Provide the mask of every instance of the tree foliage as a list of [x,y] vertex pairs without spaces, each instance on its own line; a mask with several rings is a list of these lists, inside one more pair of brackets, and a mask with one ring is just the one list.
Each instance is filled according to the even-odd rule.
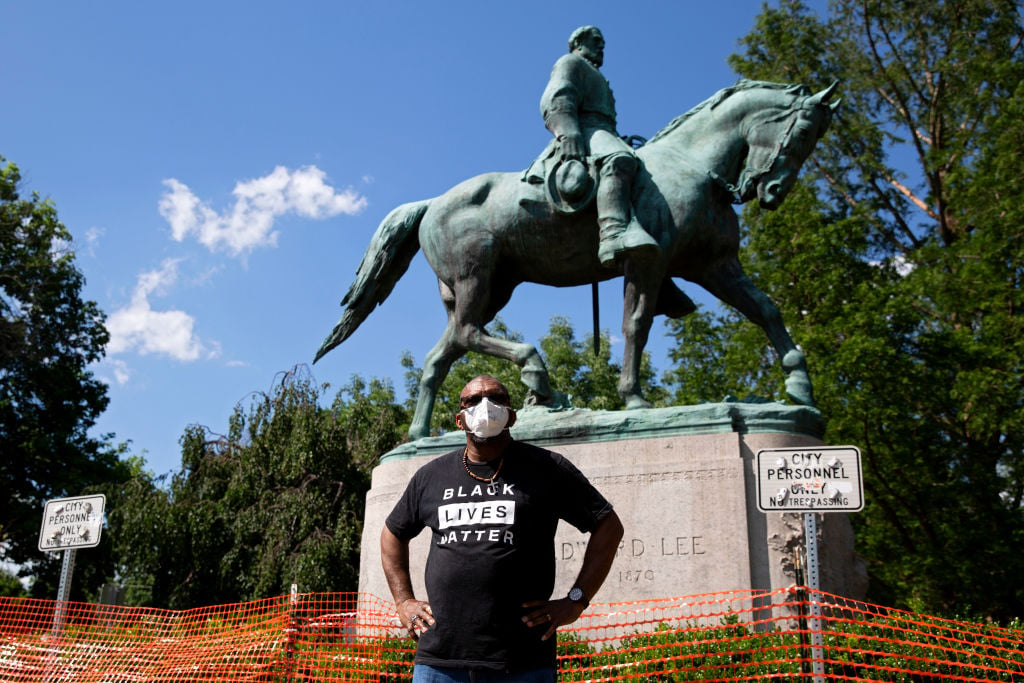
[[[833,1],[828,18],[819,18],[797,0],[785,0],[776,8],[765,7],[730,63],[745,77],[823,86],[840,79],[843,102],[839,116],[805,168],[804,179],[776,213],[746,208],[745,268],[778,303],[810,362],[818,404],[828,420],[828,443],[858,445],[863,453],[867,508],[854,516],[860,552],[869,561],[872,600],[938,613],[975,611],[998,617],[1024,613],[1024,514],[1024,331],[1021,286],[1024,269],[1019,148],[1024,139],[1021,10],[1012,1],[852,0]],[[775,393],[782,381],[763,338],[732,314],[684,320],[675,330],[693,350],[723,353],[708,372],[680,365],[670,377],[679,397],[705,381],[719,394],[746,383],[756,393]]]
[[285,374],[270,394],[255,394],[247,406],[237,405],[225,435],[216,435],[194,424],[182,436],[182,468],[168,483],[142,473],[133,480],[124,504],[110,514],[124,582],[151,586],[147,603],[178,608],[250,600],[286,593],[293,582],[303,591],[357,591],[364,497],[369,488],[371,470],[378,456],[398,443],[406,417],[389,384],[376,380],[367,383],[357,376],[338,393],[329,407],[320,406],[327,385],[316,385],[303,368]]
[[[569,394],[573,407],[597,410],[617,410],[623,408],[623,402],[618,393],[618,383],[622,365],[612,359],[610,335],[606,332],[601,333],[597,352],[594,348],[593,334],[586,334],[582,340],[577,340],[569,319],[561,316],[555,316],[551,319],[548,333],[540,340],[540,349],[549,370],[553,385],[559,390]],[[640,380],[645,392],[645,398],[654,405],[664,405],[668,398],[667,391],[656,381],[656,373],[651,364],[649,354],[645,352],[641,359]]]
[[0,569],[0,596],[7,597],[26,597],[26,592],[21,582],[15,574],[5,569]]
[[[86,368],[102,358],[108,338],[103,315],[95,302],[82,299],[84,278],[76,265],[69,232],[59,220],[55,206],[35,193],[28,200],[19,197],[19,168],[0,157],[0,490],[0,558],[21,566],[22,574],[33,577],[32,594],[39,597],[54,597],[60,566],[59,553],[41,554],[36,546],[46,500],[101,491],[100,486],[121,480],[127,475],[118,458],[118,452],[87,433],[107,405],[106,387]],[[75,597],[82,597],[82,586],[97,585],[109,570],[110,557],[101,550],[79,559]]]

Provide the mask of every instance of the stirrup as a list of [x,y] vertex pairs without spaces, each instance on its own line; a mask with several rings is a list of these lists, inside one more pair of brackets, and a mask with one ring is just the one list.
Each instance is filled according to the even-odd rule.
[[660,252],[660,246],[635,220],[631,220],[628,225],[614,234],[601,239],[598,252],[598,258],[602,266],[608,267],[613,265],[618,259],[627,254],[645,260],[656,258]]

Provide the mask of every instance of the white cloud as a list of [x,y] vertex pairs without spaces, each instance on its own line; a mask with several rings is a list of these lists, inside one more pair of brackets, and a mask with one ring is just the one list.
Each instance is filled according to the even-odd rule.
[[[163,262],[160,269],[141,273],[129,305],[114,312],[108,319],[107,328],[111,336],[107,349],[108,356],[134,351],[142,355],[162,354],[183,362],[194,361],[203,356],[211,357],[217,355],[219,349],[204,344],[194,332],[194,318],[181,310],[157,311],[152,309],[149,300],[150,295],[163,293],[178,280],[178,260],[168,259]],[[116,378],[120,382],[122,375],[127,382],[126,369],[122,369],[122,374]]]
[[105,234],[105,229],[100,227],[90,227],[85,234],[85,240],[87,248],[87,253],[91,256],[95,256],[97,246],[99,245],[100,240]]
[[[126,385],[132,377],[132,371],[125,361],[117,359],[106,358],[98,366],[101,372],[100,378],[108,384],[115,383],[120,386]],[[107,375],[107,370],[111,371],[113,375],[112,378]]]
[[366,199],[351,188],[339,191],[325,182],[326,174],[315,166],[308,166],[292,171],[279,165],[268,176],[237,183],[233,191],[235,198],[234,206],[220,214],[205,204],[183,183],[174,178],[163,181],[168,190],[159,201],[160,213],[170,225],[172,237],[179,242],[190,236],[213,252],[224,251],[236,256],[264,246],[275,246],[277,237],[273,224],[278,217],[291,213],[307,218],[320,219],[342,214],[354,215],[367,205]]
[[[897,274],[902,277],[905,277],[915,270],[915,265],[907,260],[903,255],[897,254],[886,261],[887,264],[894,268]],[[877,267],[881,266],[883,261],[874,260],[869,262],[870,265]]]
[[914,271],[915,265],[907,260],[903,255],[897,255],[892,259],[892,263],[895,268],[897,273],[902,277],[905,277]]

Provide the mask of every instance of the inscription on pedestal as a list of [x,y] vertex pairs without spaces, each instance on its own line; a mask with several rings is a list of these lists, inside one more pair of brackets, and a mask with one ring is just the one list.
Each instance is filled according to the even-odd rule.
[[[708,553],[709,549],[707,539],[703,535],[664,537],[658,539],[626,538],[621,541],[615,559],[626,558],[639,561],[640,566],[636,568],[621,568],[611,573],[607,580],[615,582],[621,585],[637,584],[656,581],[659,573],[659,561],[668,558],[673,558],[678,561],[695,560]],[[563,562],[582,559],[586,544],[583,539],[573,543],[565,542],[561,543],[561,553],[558,559]]]
[[[679,536],[672,538],[663,537],[653,542],[639,538],[622,539],[615,557],[645,558],[674,556],[678,557],[703,555],[707,553],[705,537],[701,536]],[[586,545],[586,540],[580,540],[573,542],[562,542],[559,560],[563,561],[577,559],[582,560]]]
[[[612,502],[626,530],[605,584],[595,599],[602,601],[618,601],[700,593],[750,584],[743,465],[734,437],[708,437],[698,451],[684,452],[659,440],[632,442],[629,461],[623,461],[622,453],[595,453],[593,444],[585,454],[578,454],[572,445],[561,450],[581,468],[593,484]],[[556,594],[573,583],[581,565],[588,537],[563,524],[556,537],[557,578]]]

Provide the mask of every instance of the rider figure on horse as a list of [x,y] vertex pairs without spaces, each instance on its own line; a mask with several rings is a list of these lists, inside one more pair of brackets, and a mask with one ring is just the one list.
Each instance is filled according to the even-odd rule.
[[598,257],[603,266],[612,266],[617,258],[626,254],[645,258],[658,255],[659,246],[637,221],[632,210],[631,199],[633,180],[640,165],[632,147],[622,140],[616,129],[616,115],[614,99],[609,83],[598,69],[603,63],[605,42],[601,32],[596,26],[585,26],[574,30],[569,39],[569,52],[555,63],[547,86],[542,96],[540,106],[546,127],[556,138],[545,155],[558,156],[563,164],[573,160],[594,163],[598,173],[596,205],[600,235]]

